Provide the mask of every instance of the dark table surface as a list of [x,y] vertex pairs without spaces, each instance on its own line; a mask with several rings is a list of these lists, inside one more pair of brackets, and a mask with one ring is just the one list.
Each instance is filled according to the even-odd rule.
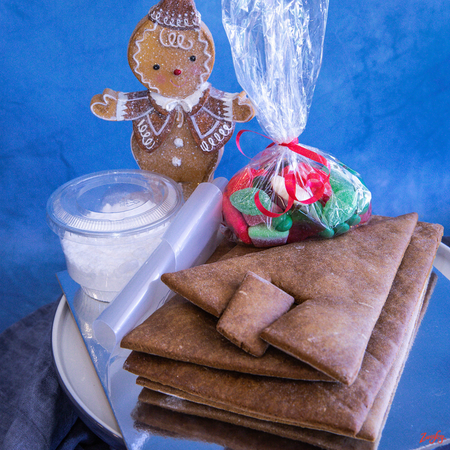
[[0,335],[0,399],[0,449],[5,450],[69,450],[94,449],[105,450],[111,448],[100,439],[80,420],[74,407],[59,384],[52,356],[51,341],[52,324],[58,301],[44,306],[10,327]]

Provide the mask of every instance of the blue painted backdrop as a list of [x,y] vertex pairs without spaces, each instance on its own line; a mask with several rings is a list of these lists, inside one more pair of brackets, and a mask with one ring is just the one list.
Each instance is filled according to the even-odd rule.
[[[128,39],[135,26],[152,5],[153,1],[133,0],[122,2],[79,0],[75,2],[44,0],[29,1],[3,0],[0,5],[1,47],[0,119],[1,190],[0,215],[0,331],[44,303],[55,301],[61,292],[54,274],[66,267],[58,239],[46,225],[45,202],[56,188],[70,179],[99,170],[137,167],[129,148],[131,124],[105,122],[93,116],[89,109],[90,97],[108,87],[125,92],[142,89],[128,67],[126,53]],[[421,220],[441,223],[450,235],[450,74],[450,3],[446,0],[374,0],[367,2],[352,0],[331,0],[322,66],[307,126],[300,141],[326,151],[360,172],[374,195],[374,212],[392,216],[417,210]],[[197,0],[197,6],[215,38],[217,61],[210,81],[218,88],[232,93],[240,90],[234,74],[229,46],[221,21],[220,0]],[[247,162],[233,143],[228,145],[217,174],[229,177]],[[245,139],[246,153],[253,156],[267,144],[263,139],[249,135]],[[245,127],[258,131],[259,125],[255,122]]]

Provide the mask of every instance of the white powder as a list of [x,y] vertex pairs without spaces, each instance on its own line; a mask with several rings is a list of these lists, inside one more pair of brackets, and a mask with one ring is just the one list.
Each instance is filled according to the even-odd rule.
[[[100,300],[111,301],[125,286],[160,243],[162,236],[170,224],[169,220],[159,226],[136,235],[116,237],[92,237],[66,232],[61,240],[61,244],[65,255],[69,274],[85,291],[89,295]],[[115,207],[108,204],[104,207],[104,212],[115,212]]]

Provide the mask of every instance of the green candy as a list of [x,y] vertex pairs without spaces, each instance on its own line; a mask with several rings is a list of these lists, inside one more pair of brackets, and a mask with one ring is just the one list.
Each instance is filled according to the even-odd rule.
[[371,199],[371,194],[357,172],[345,166],[341,165],[341,170],[333,171],[330,176],[330,184],[334,193],[345,191],[352,192],[356,198],[357,210],[358,214],[364,214],[368,209]]
[[341,170],[347,171],[348,172],[353,176],[361,180],[360,175],[360,174],[351,168],[342,163],[338,163]]
[[361,215],[365,214],[368,210],[370,205],[370,202],[366,204],[360,213]]
[[289,235],[289,231],[279,231],[275,229],[264,224],[259,224],[261,225],[252,226],[248,228],[249,237],[253,240],[257,239],[274,240],[285,239]]
[[353,192],[353,194],[355,190],[353,185],[351,181],[349,180],[340,173],[336,171],[332,171],[330,175],[330,184],[332,188],[333,192],[346,191]]
[[259,198],[263,207],[269,210],[272,203],[268,195],[263,191],[259,189],[255,188],[244,188],[233,193],[230,197],[230,201],[233,206],[239,211],[244,214],[251,215],[261,215],[262,213],[258,208],[255,203],[254,197],[256,193],[259,193]]
[[350,228],[350,226],[346,223],[342,223],[340,224],[334,228],[335,234],[335,236],[338,236],[348,232]]
[[333,228],[339,224],[347,221],[355,212],[357,205],[357,199],[353,192],[343,190],[332,193],[333,194],[326,204],[323,210],[323,216],[324,220],[328,226]]
[[311,221],[311,219],[307,212],[304,211],[299,209],[293,209],[295,210],[291,210],[291,218],[293,221],[294,222],[305,222],[310,223]]
[[353,226],[358,225],[361,221],[361,217],[357,214],[355,214],[351,217],[346,222],[349,226]]
[[277,217],[272,220],[272,226],[278,231],[287,231],[292,227],[293,221],[289,214],[284,214],[281,216]]
[[352,183],[345,175],[338,170],[332,170],[330,176],[330,184],[332,188],[333,194],[324,207],[322,216],[325,223],[331,228],[333,228],[351,218],[358,206],[358,196]]
[[318,236],[324,238],[328,239],[333,237],[335,234],[334,230],[330,228],[326,228],[318,234]]
[[[334,229],[334,235],[338,235],[346,233],[351,227],[359,224],[361,220],[360,215],[367,211],[370,203],[371,196],[370,192],[361,181],[358,174],[345,166],[342,166],[337,169],[332,170],[330,176],[330,184],[333,192],[323,209],[322,219],[327,226]],[[323,234],[329,234],[325,229]]]

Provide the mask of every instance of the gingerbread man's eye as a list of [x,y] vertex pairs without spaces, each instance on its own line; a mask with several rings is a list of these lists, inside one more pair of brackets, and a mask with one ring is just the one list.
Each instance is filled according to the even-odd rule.
[[154,71],[155,70],[159,70],[160,69],[160,65],[156,64],[153,66]]
[[191,55],[189,59],[194,62],[195,60],[196,62],[196,57],[197,56],[193,55],[192,56]]

